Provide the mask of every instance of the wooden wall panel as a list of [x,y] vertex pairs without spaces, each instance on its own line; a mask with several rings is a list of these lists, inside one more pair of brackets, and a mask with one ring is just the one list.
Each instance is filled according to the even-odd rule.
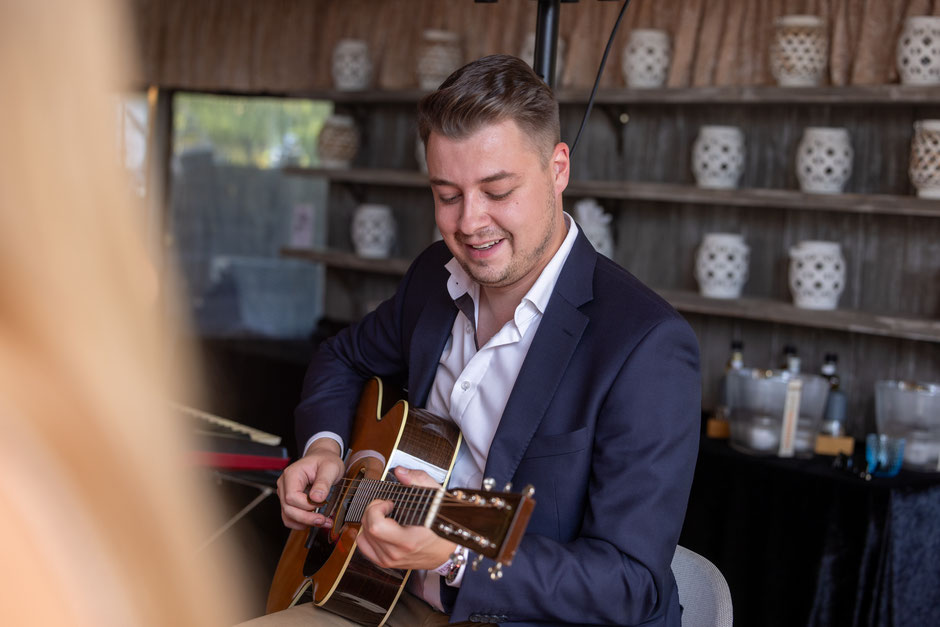
[[[465,60],[493,53],[518,54],[526,34],[535,30],[535,2],[511,1],[480,5],[469,0],[241,0],[130,0],[141,58],[136,82],[196,89],[259,92],[302,92],[331,86],[330,59],[335,42],[347,36],[368,40],[376,68],[376,85],[385,89],[404,89],[416,86],[414,71],[423,29],[445,27],[461,34]],[[620,58],[632,28],[662,28],[673,37],[675,53],[668,80],[669,86],[750,85],[772,84],[767,58],[775,18],[790,13],[815,13],[826,20],[831,43],[829,69],[831,84],[873,84],[897,81],[894,59],[896,40],[906,16],[940,13],[939,0],[633,0],[621,24],[601,84],[610,88],[624,87]],[[560,86],[586,88],[593,82],[607,39],[621,8],[620,2],[582,2],[562,6],[560,34],[569,44]]]
[[703,19],[704,7],[706,0],[690,0],[682,4],[676,20],[673,32],[673,52],[670,71],[667,81],[668,87],[688,87],[691,83],[695,55]]

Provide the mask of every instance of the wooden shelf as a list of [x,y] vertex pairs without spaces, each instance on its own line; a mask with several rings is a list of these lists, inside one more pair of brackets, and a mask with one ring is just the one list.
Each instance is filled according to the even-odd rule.
[[[789,303],[775,300],[754,298],[724,299],[707,298],[695,292],[680,290],[658,289],[658,293],[680,312],[710,315],[732,318],[746,319],[863,334],[940,343],[940,320],[878,315],[865,312],[849,310],[818,311],[799,308]],[[405,259],[363,259],[350,252],[327,250],[282,249],[282,255],[326,264],[334,268],[401,276],[406,272],[411,262]]]
[[600,198],[623,199],[759,208],[773,208],[924,217],[940,217],[940,201],[910,196],[879,194],[809,194],[797,190],[775,189],[736,189],[724,190],[700,188],[690,185],[636,182],[600,181],[571,181],[566,192],[574,195]]
[[401,259],[369,259],[360,257],[353,253],[345,251],[282,248],[280,252],[282,256],[323,263],[331,267],[335,268],[396,276],[403,276],[411,265],[411,260]]
[[340,168],[305,168],[292,166],[282,169],[285,174],[292,175],[325,178],[335,182],[404,187],[429,188],[428,175],[416,170],[408,170],[365,168],[344,169]]
[[[594,103],[605,105],[634,104],[817,104],[850,106],[867,105],[885,105],[940,104],[940,86],[874,85],[870,86],[844,86],[808,87],[748,86],[636,89],[612,89],[598,90]],[[586,104],[589,96],[589,91],[573,90],[559,90],[557,96],[561,104]]]
[[[565,192],[575,196],[588,196],[600,198],[761,208],[773,208],[924,217],[940,217],[940,201],[909,196],[878,194],[808,194],[795,190],[773,189],[743,189],[721,190],[700,188],[691,185],[637,182],[572,180]],[[321,177],[337,182],[419,188],[428,186],[428,176],[417,171],[382,169],[334,169],[285,167],[285,173],[295,175]]]
[[660,295],[681,312],[774,322],[799,326],[837,330],[847,332],[940,343],[940,320],[878,315],[860,311],[846,310],[818,311],[799,308],[789,303],[767,299],[743,298],[726,300],[707,298],[695,292],[675,290],[656,290]]
[[[599,105],[664,104],[814,104],[851,106],[868,105],[940,105],[940,86],[887,85],[804,87],[744,86],[640,89],[618,88],[599,89],[594,102]],[[327,89],[290,94],[290,96],[332,101],[339,104],[414,104],[428,92],[420,89],[343,91]],[[564,89],[557,90],[558,103],[565,105],[586,105],[590,95],[590,89]]]

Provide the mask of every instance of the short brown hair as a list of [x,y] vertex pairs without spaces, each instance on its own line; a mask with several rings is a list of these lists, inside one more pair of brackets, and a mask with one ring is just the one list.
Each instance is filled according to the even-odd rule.
[[490,55],[467,64],[450,75],[437,90],[423,97],[418,104],[418,132],[426,145],[432,131],[453,139],[461,139],[475,132],[485,125],[497,123],[510,119],[516,123],[525,136],[531,138],[535,150],[541,153],[546,163],[555,145],[560,141],[560,127],[558,105],[551,88],[521,59],[508,55]]

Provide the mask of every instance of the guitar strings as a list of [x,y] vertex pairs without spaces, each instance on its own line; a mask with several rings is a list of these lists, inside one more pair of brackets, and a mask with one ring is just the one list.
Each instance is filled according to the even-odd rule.
[[[358,488],[364,483],[369,483],[380,486],[374,499],[387,500],[392,500],[398,503],[406,504],[418,502],[428,494],[436,492],[440,489],[421,486],[407,486],[399,483],[367,478],[345,478],[333,485],[345,488]],[[474,503],[457,498],[445,490],[442,499],[450,505],[461,505],[479,507],[487,503]],[[393,497],[403,495],[407,496],[404,501],[398,501]],[[408,490],[417,491],[420,494],[407,494]],[[390,498],[384,498],[378,495],[384,492]],[[500,493],[489,493],[495,495]]]
[[[362,495],[369,500],[391,500],[395,506],[389,516],[398,523],[413,525],[427,515],[431,502],[439,489],[421,486],[406,486],[402,484],[374,479],[362,478],[351,479],[345,478],[338,483],[351,490],[360,488],[365,483],[374,490],[374,494],[366,493]],[[358,495],[348,491],[342,498],[341,508],[348,515],[352,514],[350,522],[359,522],[367,503],[354,503]],[[478,509],[493,503],[479,503],[469,502],[458,498],[445,491],[440,503],[448,508],[473,508]],[[446,517],[439,512],[436,517],[475,535],[482,535]]]

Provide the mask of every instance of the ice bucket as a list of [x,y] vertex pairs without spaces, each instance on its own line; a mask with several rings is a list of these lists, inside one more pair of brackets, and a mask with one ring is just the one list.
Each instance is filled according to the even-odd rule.
[[787,371],[754,369],[731,370],[727,376],[728,402],[730,407],[731,445],[738,450],[748,453],[762,455],[776,455],[779,449],[788,384],[792,379],[799,379],[802,383],[796,435],[794,442],[794,455],[807,458],[812,455],[829,388],[828,381],[821,376],[806,374],[793,375]]
[[904,467],[917,470],[940,471],[940,384],[889,380],[877,381],[875,388],[875,416],[878,433],[897,438],[905,438]]

